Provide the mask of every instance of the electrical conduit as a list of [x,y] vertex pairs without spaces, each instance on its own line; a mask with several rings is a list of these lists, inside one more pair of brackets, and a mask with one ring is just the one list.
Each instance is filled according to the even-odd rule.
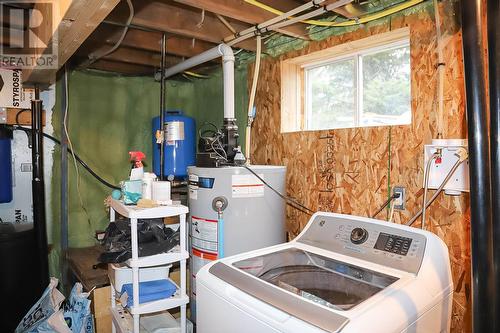
[[[373,14],[369,14],[361,18],[342,22],[329,22],[325,21],[313,20],[300,19],[299,21],[303,23],[320,26],[335,27],[341,27],[352,26],[369,22],[390,15],[418,4],[423,2],[425,0],[412,0],[399,4],[390,8]],[[245,2],[260,8],[277,15],[283,15],[283,12],[256,0],[245,0]],[[297,19],[296,17],[291,19]]]

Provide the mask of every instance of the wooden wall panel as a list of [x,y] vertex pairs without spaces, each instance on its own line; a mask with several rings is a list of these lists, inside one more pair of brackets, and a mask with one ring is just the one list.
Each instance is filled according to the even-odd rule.
[[[365,216],[371,216],[388,197],[388,184],[405,186],[407,190],[407,210],[395,213],[394,220],[398,223],[405,222],[421,208],[423,175],[423,145],[437,135],[436,100],[437,74],[436,37],[433,12],[429,9],[407,16],[396,17],[389,22],[311,43],[302,50],[293,51],[277,58],[263,58],[256,97],[257,115],[252,132],[253,164],[274,164],[287,166],[287,193],[312,209]],[[398,28],[408,26],[411,32],[412,124],[408,126],[381,127],[288,133],[280,134],[280,61],[342,43]],[[447,243],[449,249],[455,289],[452,324],[452,332],[470,332],[470,263],[468,194],[452,197],[443,194],[430,207],[427,226]],[[452,2],[443,2],[441,8],[443,27],[444,56],[446,60],[444,102],[445,107],[444,138],[466,138],[461,36]],[[289,207],[287,211],[287,226],[290,238],[295,237],[308,221],[308,216]],[[249,68],[249,87],[251,83],[253,70]],[[386,218],[387,212],[382,212],[378,218]]]

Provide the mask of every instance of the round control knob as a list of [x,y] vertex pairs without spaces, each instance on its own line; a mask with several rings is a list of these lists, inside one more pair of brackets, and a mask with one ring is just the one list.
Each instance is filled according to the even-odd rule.
[[368,233],[365,229],[357,227],[352,230],[350,238],[351,242],[355,244],[360,244],[364,243],[367,239],[368,237]]

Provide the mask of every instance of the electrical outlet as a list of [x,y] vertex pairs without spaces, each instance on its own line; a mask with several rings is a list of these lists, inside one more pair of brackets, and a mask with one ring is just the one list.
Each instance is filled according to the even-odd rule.
[[399,210],[405,210],[405,188],[401,186],[397,186],[393,188],[393,194],[399,193],[400,194],[399,197],[394,199],[392,203],[394,205],[394,209]]

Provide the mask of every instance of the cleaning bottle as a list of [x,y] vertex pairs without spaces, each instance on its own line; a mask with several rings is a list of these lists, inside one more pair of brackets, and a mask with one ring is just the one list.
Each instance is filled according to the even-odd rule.
[[144,176],[144,172],[143,161],[146,157],[146,156],[143,152],[137,151],[130,151],[129,153],[130,157],[130,161],[132,164],[130,175],[130,180],[141,180]]

